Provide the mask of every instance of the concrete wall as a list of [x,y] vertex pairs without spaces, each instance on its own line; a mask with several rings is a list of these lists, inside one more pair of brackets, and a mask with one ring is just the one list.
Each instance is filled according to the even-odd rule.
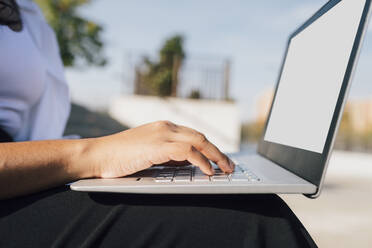
[[132,96],[122,96],[113,100],[109,108],[109,112],[111,116],[120,122],[130,127],[133,127],[158,120],[169,120],[175,123],[187,126],[198,130],[206,135],[209,140],[217,145],[223,152],[238,152],[240,144],[240,120],[238,107],[235,103],[206,100],[197,100],[174,98],[163,98],[147,96]]

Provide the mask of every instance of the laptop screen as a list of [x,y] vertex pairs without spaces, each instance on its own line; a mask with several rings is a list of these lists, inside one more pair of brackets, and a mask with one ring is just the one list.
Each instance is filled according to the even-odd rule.
[[343,0],[291,39],[279,83],[264,137],[264,140],[275,143],[319,153],[322,153],[330,126],[351,53],[365,3],[365,0]]

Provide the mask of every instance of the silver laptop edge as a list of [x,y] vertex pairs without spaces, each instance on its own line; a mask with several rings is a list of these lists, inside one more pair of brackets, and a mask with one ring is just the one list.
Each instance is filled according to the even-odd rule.
[[[93,179],[81,180],[71,185],[72,190],[87,191],[108,192],[144,193],[155,194],[228,194],[251,193],[306,193],[310,194],[316,192],[316,186],[310,183],[264,158],[258,155],[249,155],[245,157],[233,158],[243,169],[248,169],[256,174],[260,180],[259,182],[222,182],[216,181],[200,182],[191,181],[185,182],[171,182],[155,183],[153,179],[146,177],[146,180],[136,181],[141,177],[134,175],[117,179]],[[244,160],[244,163],[239,162]]]

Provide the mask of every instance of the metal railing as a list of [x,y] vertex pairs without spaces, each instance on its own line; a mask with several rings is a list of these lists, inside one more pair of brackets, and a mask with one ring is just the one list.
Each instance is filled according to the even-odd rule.
[[[231,62],[229,59],[210,56],[189,56],[183,60],[179,68],[176,79],[172,78],[176,83],[172,87],[172,96],[184,98],[194,98],[220,100],[230,100],[229,90],[230,88],[230,80]],[[147,91],[143,86],[143,79],[139,76],[145,67],[143,61],[144,56],[140,53],[128,52],[124,58],[122,77],[122,92],[125,94],[142,94],[147,95]]]

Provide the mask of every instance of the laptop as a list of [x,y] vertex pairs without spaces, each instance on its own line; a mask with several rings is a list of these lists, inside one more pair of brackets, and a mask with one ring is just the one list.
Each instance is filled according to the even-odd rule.
[[292,34],[289,38],[272,103],[262,136],[255,154],[248,155],[230,154],[230,158],[237,164],[236,169],[232,174],[225,174],[215,166],[216,172],[214,176],[208,176],[202,173],[197,166],[156,166],[129,176],[115,179],[85,179],[70,184],[71,189],[79,191],[159,194],[209,194],[288,193],[303,194],[314,199],[320,194],[332,148],[340,121],[363,38],[366,31],[370,14],[371,0],[331,0],[326,4]]

